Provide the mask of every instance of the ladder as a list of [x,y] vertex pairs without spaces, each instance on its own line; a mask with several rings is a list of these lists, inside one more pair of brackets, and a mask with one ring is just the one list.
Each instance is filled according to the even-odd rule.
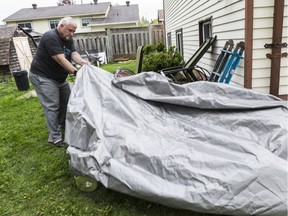
[[226,41],[225,45],[224,46],[221,50],[221,52],[218,57],[215,63],[209,78],[208,81],[217,82],[219,78],[220,77],[223,70],[231,54],[231,52],[234,46],[234,41],[230,39],[231,40]]
[[226,64],[223,72],[220,78],[219,82],[229,84],[239,64],[241,59],[243,58],[242,56],[244,52],[245,47],[245,43],[242,41],[238,43],[237,43],[236,47],[230,57]]
[[228,40],[225,44],[218,57],[208,80],[213,82],[217,82],[229,84],[239,64],[244,52],[245,46],[244,40],[236,44],[236,46],[233,51],[234,44],[233,40]]

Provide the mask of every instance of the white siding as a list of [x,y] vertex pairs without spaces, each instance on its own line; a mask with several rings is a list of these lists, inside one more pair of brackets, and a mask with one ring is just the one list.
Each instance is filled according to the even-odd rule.
[[[206,53],[200,61],[199,65],[211,70],[220,51],[227,39],[233,39],[235,44],[240,41],[244,41],[245,29],[245,0],[225,0],[221,1],[215,0],[164,0],[165,21],[166,27],[166,33],[171,32],[172,45],[176,44],[175,30],[183,28],[183,36],[184,58],[186,62],[199,47],[199,35],[198,25],[199,21],[206,19],[212,16],[212,30],[213,36],[217,34],[217,41],[211,53]],[[267,43],[272,43],[273,26],[274,0],[254,0],[253,54],[252,73],[252,89],[267,93],[269,93],[271,60],[266,57],[266,54],[271,52],[271,49],[265,49],[264,46]],[[280,87],[279,94],[288,94],[288,70],[287,58],[282,58],[281,65]],[[233,85],[240,86],[244,86],[244,60],[242,60],[239,65],[231,83]],[[282,42],[288,42],[287,38],[288,32],[287,0],[285,0],[283,38]],[[281,53],[287,52],[287,48],[283,48]]]
[[[222,1],[218,2],[217,0],[195,0],[189,1],[181,0],[177,1],[171,0],[164,0],[166,33],[171,32],[172,38],[172,44],[176,45],[175,30],[183,27],[183,36],[184,60],[187,61],[199,47],[199,31],[198,26],[199,22],[212,16],[212,30],[213,36],[217,34],[217,41],[211,53],[207,52],[200,61],[198,65],[199,65],[211,70],[220,51],[228,39],[233,39],[235,44],[244,39],[244,18],[245,14],[244,7],[244,1],[230,0]],[[233,76],[243,76],[243,62],[242,60],[237,70],[237,75]],[[244,79],[237,79],[240,84],[243,84]]]
[[[254,0],[254,14],[253,49],[253,89],[257,90],[261,90],[262,92],[269,93],[270,84],[271,68],[271,60],[266,57],[266,53],[271,53],[271,48],[265,49],[263,45],[272,43],[273,27],[274,1],[268,0]],[[288,93],[287,89],[288,85],[287,78],[287,58],[281,58],[280,84],[279,89],[279,95]],[[287,0],[285,2],[284,14],[283,27],[283,37],[282,42],[287,42]],[[283,48],[281,53],[287,52],[287,48]]]
[[252,79],[253,77],[252,83],[253,89],[257,90],[261,89],[262,92],[269,93],[271,66],[271,60],[266,57],[266,53],[271,52],[271,49],[265,49],[264,47],[265,43],[270,44],[272,43],[273,28],[273,23],[274,1],[260,0],[255,0],[254,3],[254,10],[253,43],[253,70]]

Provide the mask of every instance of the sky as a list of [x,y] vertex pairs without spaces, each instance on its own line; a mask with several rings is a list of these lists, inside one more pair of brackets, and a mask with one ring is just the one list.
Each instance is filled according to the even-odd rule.
[[[0,0],[1,5],[0,10],[0,24],[3,24],[2,20],[6,18],[19,10],[23,8],[32,8],[32,4],[35,3],[39,7],[53,6],[57,6],[57,4],[58,0]],[[163,9],[163,0],[130,0],[130,4],[138,4],[139,8],[140,18],[144,16],[147,20],[156,19],[157,17],[157,12],[159,9]],[[111,2],[113,6],[114,5],[124,5],[126,4],[126,0],[98,0],[99,3],[104,2]],[[76,4],[81,4],[81,2],[84,4],[88,4],[94,1],[92,0],[76,0]]]

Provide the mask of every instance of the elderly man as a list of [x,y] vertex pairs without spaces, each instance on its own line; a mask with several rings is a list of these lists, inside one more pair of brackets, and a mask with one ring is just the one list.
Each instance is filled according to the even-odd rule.
[[30,71],[29,78],[34,87],[45,113],[46,121],[49,132],[49,136],[48,141],[57,147],[66,147],[66,143],[63,143],[61,128],[65,128],[65,122],[67,106],[70,94],[70,87],[66,79],[69,73],[76,74],[77,69],[71,62],[81,65],[85,64],[89,64],[89,62],[81,58],[80,54],[76,50],[72,38],[76,30],[77,26],[74,20],[70,17],[64,17],[59,23],[56,29],[50,30],[43,34],[40,41],[35,55],[32,62]]

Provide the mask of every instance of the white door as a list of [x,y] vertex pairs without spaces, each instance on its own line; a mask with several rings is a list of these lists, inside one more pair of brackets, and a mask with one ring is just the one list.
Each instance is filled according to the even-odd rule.
[[18,59],[20,64],[21,70],[27,70],[27,72],[29,72],[32,60],[32,55],[29,44],[28,39],[27,37],[13,37],[13,40],[17,55]]

